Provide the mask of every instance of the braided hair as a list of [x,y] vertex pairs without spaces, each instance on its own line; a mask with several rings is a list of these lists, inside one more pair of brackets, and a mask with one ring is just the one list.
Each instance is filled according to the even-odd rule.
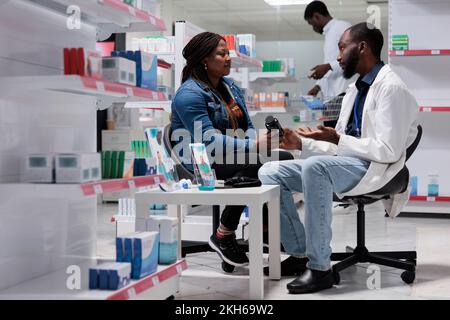
[[211,86],[210,81],[208,77],[202,60],[209,56],[217,47],[220,41],[225,39],[220,35],[215,33],[209,32],[205,32],[195,35],[184,48],[182,53],[184,58],[186,59],[186,65],[183,70],[182,75],[182,84],[190,77],[194,78],[193,79],[201,81]]

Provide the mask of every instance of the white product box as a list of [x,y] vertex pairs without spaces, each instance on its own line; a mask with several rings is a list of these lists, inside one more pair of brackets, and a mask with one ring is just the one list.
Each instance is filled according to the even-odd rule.
[[[236,36],[238,40],[239,46],[244,45],[245,45],[248,50],[249,56],[253,58],[256,58],[256,36],[253,34],[239,34]],[[239,48],[235,48],[238,50],[239,52]]]
[[103,79],[114,82],[136,86],[136,65],[135,61],[129,60],[125,58],[121,57],[104,57],[102,61],[102,69]]
[[43,154],[37,153],[35,154],[29,154],[26,159],[25,179],[27,182],[48,183],[55,183],[55,154]]
[[57,154],[55,160],[56,170],[55,168],[56,183],[82,183],[92,181],[97,181],[101,179],[101,158],[99,153],[70,153],[66,154]]
[[178,237],[178,219],[174,217],[170,217],[166,216],[167,217],[161,217],[159,223],[160,221],[160,241],[164,243],[172,243],[177,241]]

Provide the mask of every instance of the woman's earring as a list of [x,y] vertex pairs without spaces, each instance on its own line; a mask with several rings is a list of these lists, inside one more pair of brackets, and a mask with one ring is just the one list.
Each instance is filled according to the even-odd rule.
[[206,63],[204,66],[205,70],[209,69],[208,68]]

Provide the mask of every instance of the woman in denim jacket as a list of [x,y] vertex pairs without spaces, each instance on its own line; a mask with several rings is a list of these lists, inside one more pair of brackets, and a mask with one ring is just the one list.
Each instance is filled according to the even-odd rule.
[[[174,136],[180,136],[179,132],[184,131],[188,133],[187,140],[179,143],[203,142],[210,150],[210,144],[214,142],[214,151],[210,153],[214,158],[212,167],[215,171],[217,179],[224,180],[228,178],[242,176],[257,178],[258,170],[262,165],[255,153],[259,145],[267,145],[267,139],[257,140],[253,125],[245,105],[245,99],[240,89],[232,80],[224,77],[230,74],[231,60],[225,39],[220,35],[209,32],[204,32],[195,36],[184,48],[183,55],[186,60],[186,65],[183,70],[182,83],[173,100],[172,107],[172,121],[171,128]],[[221,223],[215,234],[210,237],[209,244],[225,262],[235,266],[243,266],[249,263],[247,256],[237,244],[235,234],[244,206],[226,206],[221,217]],[[187,151],[182,156],[184,166],[191,171],[194,171]],[[292,155],[287,152],[280,152],[280,160],[293,159]],[[225,157],[226,153],[233,155],[230,160]],[[183,150],[188,150],[184,144]],[[238,155],[245,156],[240,159]]]

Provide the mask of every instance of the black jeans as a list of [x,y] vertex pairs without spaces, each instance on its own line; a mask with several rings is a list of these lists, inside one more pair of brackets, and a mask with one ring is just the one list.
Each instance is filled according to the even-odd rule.
[[[235,164],[236,160],[231,164],[224,163],[224,164],[213,163],[212,167],[215,171],[217,179],[221,180],[225,180],[229,178],[245,176],[252,178],[258,178],[258,171],[263,164],[258,156],[257,163],[248,163],[248,156],[245,164]],[[231,206],[226,206],[221,216],[221,220],[220,221],[222,225],[231,230],[236,230],[238,226],[242,213],[246,206]],[[286,160],[291,160],[294,158],[291,153],[284,151],[279,151],[277,159],[281,161]],[[267,205],[264,203],[263,212],[263,224],[268,225],[268,212]]]

